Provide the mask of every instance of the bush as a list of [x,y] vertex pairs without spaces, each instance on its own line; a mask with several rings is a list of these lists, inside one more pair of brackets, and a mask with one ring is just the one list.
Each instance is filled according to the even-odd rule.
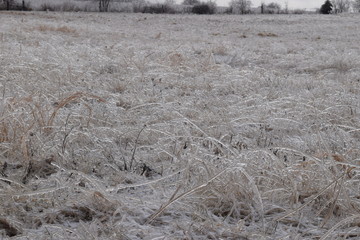
[[61,6],[61,11],[66,12],[77,12],[81,10],[79,7],[72,2],[68,1],[64,2]]
[[320,9],[320,13],[325,14],[330,14],[332,11],[333,7],[332,3],[328,0],[326,0],[324,4],[322,5]]
[[231,6],[227,8],[226,8],[224,12],[224,14],[232,14],[233,12],[233,7]]
[[109,12],[119,12],[132,13],[133,11],[133,4],[130,2],[113,2],[109,8]]
[[171,14],[175,13],[175,10],[170,6],[166,4],[152,4],[144,7],[142,12],[145,13],[158,14],[162,14],[166,13]]
[[305,12],[305,10],[301,9],[295,9],[294,11],[293,9],[293,14],[304,14]]
[[213,4],[205,3],[200,3],[202,4],[195,5],[192,9],[192,13],[197,14],[214,14],[215,12],[215,6],[211,5]]
[[72,12],[85,11],[80,8],[80,7],[76,5],[73,2],[67,1],[60,4],[55,4],[45,3],[41,4],[39,9],[37,10],[44,11],[55,11],[68,12]]
[[88,2],[81,1],[77,1],[65,0],[67,1],[57,2],[59,3],[53,2],[43,2],[42,4],[32,7],[38,11],[47,11],[66,12],[80,12],[78,11],[89,12],[98,11],[98,4],[94,4],[94,2],[86,3]]
[[41,3],[39,10],[42,11],[54,11],[56,10],[55,6],[48,3],[43,3],[42,5]]
[[180,12],[184,14],[191,14],[192,12],[193,6],[187,5],[183,5],[181,11]]
[[135,13],[140,13],[144,12],[144,10],[146,6],[145,2],[143,1],[136,1],[132,2],[132,9],[134,10],[131,10]]

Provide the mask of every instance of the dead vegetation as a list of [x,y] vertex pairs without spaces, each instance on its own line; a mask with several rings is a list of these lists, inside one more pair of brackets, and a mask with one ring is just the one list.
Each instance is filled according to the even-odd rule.
[[75,34],[77,32],[76,29],[66,26],[52,27],[54,26],[46,25],[40,25],[34,28],[37,29],[35,30],[42,32],[56,32],[70,34]]
[[[360,203],[359,184],[359,87],[357,63],[360,55],[347,51],[357,49],[358,35],[347,35],[346,43],[341,36],[351,17],[345,15],[329,28],[313,29],[316,24],[327,24],[315,16],[294,16],[290,24],[302,25],[302,32],[291,32],[282,24],[276,24],[283,16],[262,16],[250,23],[246,17],[220,16],[148,16],[140,23],[138,15],[107,14],[103,15],[54,13],[53,22],[45,24],[41,12],[26,16],[11,14],[0,27],[1,42],[0,105],[0,236],[4,238],[35,239],[41,237],[49,239],[284,239],[357,239],[360,235],[358,228]],[[245,23],[250,25],[244,38],[232,33]],[[84,31],[74,39],[71,35],[78,32],[67,23],[74,24]],[[260,23],[268,22],[272,21],[264,32]],[[339,33],[335,37],[327,35],[327,31]],[[205,23],[210,19],[215,20],[211,26]],[[215,32],[216,38],[205,38]],[[319,42],[311,40],[321,35]],[[15,28],[14,23],[24,22]]]

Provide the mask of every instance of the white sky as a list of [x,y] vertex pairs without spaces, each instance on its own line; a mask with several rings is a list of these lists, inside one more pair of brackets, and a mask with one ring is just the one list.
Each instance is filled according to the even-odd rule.
[[[273,2],[279,3],[283,8],[285,6],[285,2],[287,1],[289,9],[296,9],[301,8],[299,9],[310,8],[308,9],[316,8],[320,8],[321,6],[325,1],[325,0],[251,0],[252,4],[252,7],[255,7],[260,6],[261,2],[265,2],[265,4],[267,4]],[[216,2],[218,6],[228,6],[231,0],[217,0],[214,2]]]

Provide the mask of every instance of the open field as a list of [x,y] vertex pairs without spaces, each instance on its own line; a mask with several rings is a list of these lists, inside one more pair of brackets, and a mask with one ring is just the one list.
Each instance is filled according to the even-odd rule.
[[215,16],[28,12],[0,12],[0,238],[27,239],[279,239],[360,239],[360,44],[360,15],[321,16],[317,15]]

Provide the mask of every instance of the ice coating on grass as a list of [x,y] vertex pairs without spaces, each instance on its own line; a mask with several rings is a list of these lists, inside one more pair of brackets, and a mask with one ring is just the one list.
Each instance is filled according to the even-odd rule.
[[357,229],[358,200],[359,124],[359,15],[322,16],[318,15],[250,16],[215,16],[75,13],[35,13],[1,13],[0,38],[0,133],[1,193],[0,216],[6,237],[6,226],[17,228],[19,238],[34,238],[48,234],[57,239],[158,239],[277,239],[282,237],[310,239],[332,233],[335,238],[360,235]]

